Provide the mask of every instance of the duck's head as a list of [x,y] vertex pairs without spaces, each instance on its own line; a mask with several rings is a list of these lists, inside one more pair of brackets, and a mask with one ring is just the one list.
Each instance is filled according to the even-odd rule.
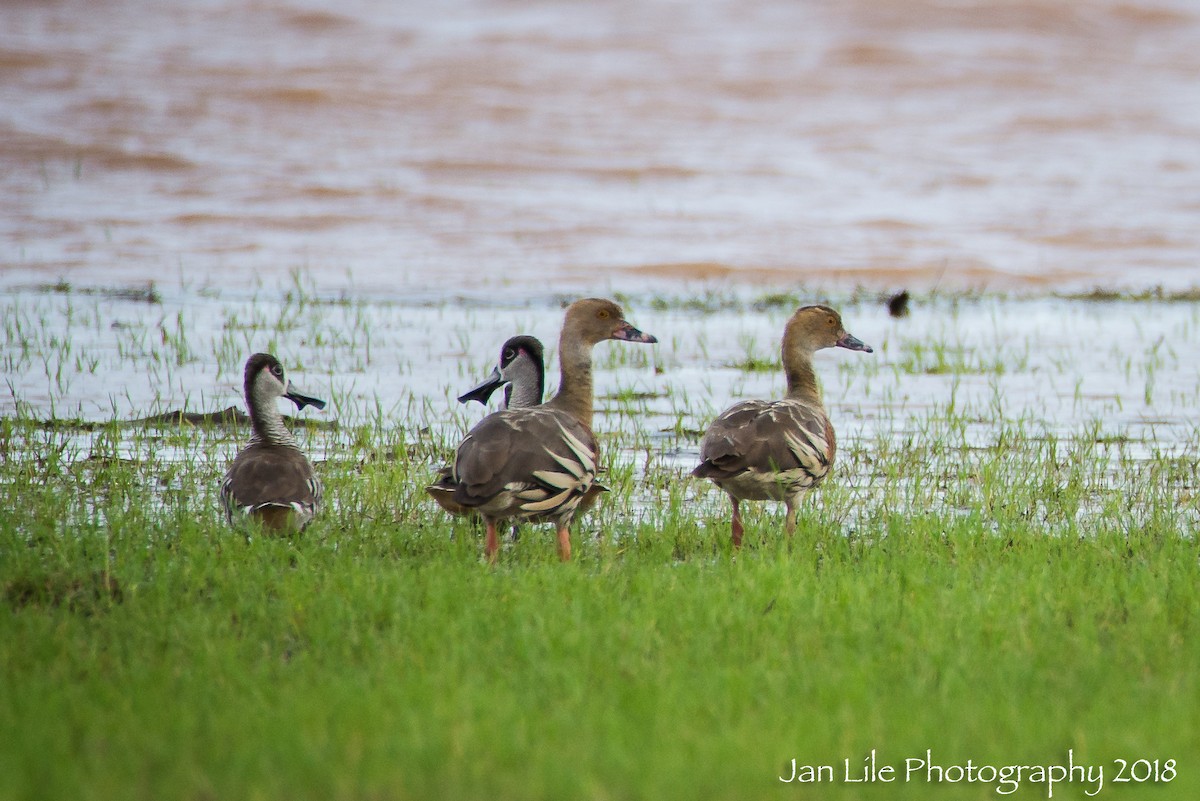
[[572,303],[567,309],[563,327],[563,336],[577,339],[590,346],[609,339],[643,343],[656,343],[657,339],[653,336],[642,332],[625,320],[621,307],[611,300],[592,298],[585,298]]
[[830,307],[822,305],[812,305],[799,308],[788,321],[784,335],[784,351],[796,348],[810,352],[825,348],[840,347],[856,351],[871,353],[873,349],[846,331],[839,313]]
[[303,394],[292,388],[281,363],[273,355],[265,353],[255,353],[248,359],[245,368],[244,389],[248,404],[270,408],[277,398],[284,397],[293,402],[299,410],[310,404],[320,410],[326,407],[325,401]]
[[457,398],[461,404],[474,399],[485,406],[495,390],[506,384],[506,405],[512,406],[513,387],[517,388],[517,396],[537,394],[534,403],[540,403],[544,380],[544,349],[542,343],[536,338],[525,334],[509,338],[502,347],[498,364],[487,379]]

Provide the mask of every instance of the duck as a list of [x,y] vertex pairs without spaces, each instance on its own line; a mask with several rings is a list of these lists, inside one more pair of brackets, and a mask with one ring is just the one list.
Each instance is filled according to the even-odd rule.
[[489,377],[457,398],[459,403],[467,403],[473,400],[486,406],[492,394],[503,385],[504,389],[504,408],[525,408],[541,404],[544,396],[544,346],[540,340],[530,335],[517,335],[508,339],[501,348],[499,360]]
[[734,549],[740,548],[744,533],[740,510],[740,501],[782,500],[786,507],[785,530],[790,535],[795,532],[798,502],[823,482],[831,470],[836,452],[835,431],[825,411],[813,364],[815,351],[835,347],[872,354],[873,349],[846,331],[839,312],[825,304],[799,307],[785,325],[781,350],[788,391],[781,400],[750,400],[737,403],[720,414],[707,428],[700,445],[700,464],[691,472],[694,477],[711,479],[732,501],[731,536]]
[[486,523],[485,557],[494,563],[499,547],[496,525],[503,520],[553,523],[556,528],[560,560],[571,559],[570,525],[593,490],[599,466],[599,446],[592,429],[593,411],[592,350],[596,344],[610,339],[636,343],[656,343],[658,339],[635,328],[615,301],[587,297],[571,304],[565,312],[559,341],[560,381],[556,395],[542,404],[493,412],[472,428],[457,447],[451,475],[454,502],[481,515]]
[[[486,406],[494,392],[504,386],[504,409],[528,408],[542,403],[544,394],[544,346],[538,338],[527,335],[518,335],[508,339],[501,348],[499,360],[489,376],[480,383],[458,396],[457,401],[464,404],[474,401]],[[473,511],[456,502],[453,497],[457,484],[453,478],[453,466],[447,465],[438,471],[434,482],[426,487],[426,492],[446,511],[456,516],[467,516]]]
[[[487,378],[457,398],[459,404],[474,401],[486,406],[492,394],[503,385],[504,391],[503,409],[526,408],[539,405],[544,401],[544,346],[540,340],[530,335],[518,335],[508,339],[501,348],[499,361]],[[457,485],[452,476],[452,465],[439,469],[435,482],[426,487],[426,492],[446,511],[459,517],[471,514],[472,510],[456,502],[452,496]],[[583,514],[592,508],[603,493],[609,492],[609,488],[598,482],[593,482],[580,504],[576,514]],[[513,538],[517,538],[517,526],[513,525]]]
[[269,353],[255,353],[246,361],[244,375],[244,395],[252,426],[251,440],[235,457],[223,479],[220,492],[221,505],[231,526],[238,515],[259,520],[264,528],[275,531],[302,530],[316,514],[322,498],[322,485],[311,464],[284,423],[277,406],[280,397],[291,400],[299,411],[310,405],[321,411],[326,405],[325,401],[303,394],[292,386],[279,360]]
[[[488,378],[456,398],[459,403],[478,402],[486,406],[492,394],[503,385],[504,391],[503,409],[526,408],[541,404],[544,396],[544,346],[540,340],[530,335],[518,335],[507,340],[501,348],[499,361]],[[426,492],[446,511],[457,516],[471,515],[472,510],[454,501],[453,494],[457,485],[452,476],[452,465],[439,469],[435,482],[426,487]],[[609,492],[608,487],[594,481],[577,508],[577,515],[585,513],[592,508],[603,493]],[[513,526],[512,537],[517,538],[517,525]]]

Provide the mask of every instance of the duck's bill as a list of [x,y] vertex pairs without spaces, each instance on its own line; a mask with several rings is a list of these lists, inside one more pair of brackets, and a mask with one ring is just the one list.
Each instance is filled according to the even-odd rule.
[[297,391],[291,389],[283,396],[295,404],[298,410],[302,410],[306,406],[312,406],[319,410],[323,410],[327,405],[325,401],[314,397],[308,396]]
[[874,349],[849,333],[845,333],[836,343],[837,346],[851,350],[872,353]]
[[657,338],[652,335],[644,333],[628,323],[624,323],[623,325],[615,330],[612,335],[613,339],[642,343],[658,343]]
[[486,406],[492,394],[507,382],[501,377],[500,371],[497,366],[488,378],[476,386],[456,398],[461,404],[474,400]]

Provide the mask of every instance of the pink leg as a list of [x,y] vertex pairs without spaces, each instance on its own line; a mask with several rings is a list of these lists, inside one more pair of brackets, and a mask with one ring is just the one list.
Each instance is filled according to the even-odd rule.
[[739,501],[735,498],[731,498],[733,507],[733,511],[731,523],[731,530],[733,547],[737,550],[741,546],[744,530],[741,519]]
[[788,498],[786,503],[785,531],[790,538],[795,532],[797,525],[797,505],[794,499]]
[[568,527],[564,525],[558,527],[557,531],[560,557],[560,561],[569,561],[571,558],[571,547],[569,531]]
[[499,547],[496,520],[487,517],[486,524],[487,528],[486,533],[486,538],[485,553],[489,562],[495,563]]

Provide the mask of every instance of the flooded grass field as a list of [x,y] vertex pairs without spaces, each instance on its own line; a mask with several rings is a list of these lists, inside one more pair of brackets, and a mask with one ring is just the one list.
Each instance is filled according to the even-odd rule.
[[[1098,465],[1093,491],[1121,492],[1124,463],[1192,465],[1198,434],[1193,411],[1200,402],[1200,378],[1189,355],[1200,343],[1200,308],[1188,295],[1021,297],[963,294],[914,296],[904,317],[891,317],[883,297],[863,291],[831,297],[822,293],[710,290],[690,295],[655,294],[624,298],[632,319],[659,337],[660,345],[639,350],[606,344],[597,350],[597,428],[608,445],[614,469],[681,476],[698,462],[698,436],[717,413],[739,399],[778,396],[784,385],[778,351],[783,322],[799,304],[829,300],[840,307],[851,330],[876,348],[871,356],[828,351],[817,359],[827,403],[839,433],[844,481],[861,499],[890,497],[906,482],[879,464],[934,446],[951,450],[967,463],[986,456],[1015,457],[1027,443],[1085,442]],[[14,289],[2,296],[7,397],[0,402],[4,419],[36,431],[73,459],[86,459],[100,439],[114,444],[121,458],[171,461],[175,457],[163,425],[133,422],[174,412],[211,413],[241,406],[241,373],[246,353],[264,349],[282,356],[299,385],[330,402],[325,412],[305,412],[315,459],[337,459],[349,442],[385,438],[426,457],[433,470],[485,410],[452,399],[488,372],[500,343],[515,332],[531,333],[547,343],[551,392],[558,376],[553,358],[565,298],[550,294],[493,302],[467,297],[417,302],[322,291],[299,272],[287,284],[242,293],[187,286],[91,289],[59,284]],[[220,427],[196,434],[211,439],[212,457],[232,454],[246,431]],[[1184,475],[1179,492],[1191,493],[1196,481]],[[654,497],[641,497],[638,506],[655,508]]]
[[[0,611],[1,704],[0,795],[13,799],[92,798],[746,798],[791,791],[789,765],[859,763],[872,749],[898,770],[930,749],[948,764],[1084,764],[1104,772],[1114,798],[1186,797],[1200,790],[1191,761],[1200,750],[1198,616],[1196,398],[1197,303],[1184,296],[1082,298],[915,294],[901,319],[874,293],[717,291],[623,297],[629,319],[660,338],[657,347],[597,347],[597,419],[611,492],[574,529],[575,559],[559,565],[548,527],[530,525],[487,566],[478,525],[446,516],[423,491],[465,430],[485,413],[452,400],[490,370],[500,342],[520,330],[554,342],[565,297],[412,301],[327,292],[299,273],[284,285],[242,293],[195,286],[91,289],[60,284],[12,289],[2,297],[7,391],[0,420]],[[822,352],[816,362],[840,444],[834,475],[802,508],[794,540],[782,535],[782,509],[751,504],[745,548],[732,553],[725,495],[687,474],[697,461],[699,433],[715,413],[736,399],[781,393],[778,333],[796,304],[829,299],[875,354]],[[227,528],[217,501],[220,476],[248,434],[246,427],[162,421],[161,414],[237,408],[243,354],[263,348],[280,354],[297,385],[331,403],[293,423],[326,485],[325,508],[298,538],[243,537]],[[945,784],[917,775],[887,797],[994,798],[999,781]],[[872,799],[882,788],[841,780],[819,788],[823,798]],[[1156,779],[1113,784],[1123,761],[1158,765]],[[1056,798],[1097,790],[1095,775],[1055,786]],[[1024,794],[1040,798],[1051,785],[1026,775]]]

